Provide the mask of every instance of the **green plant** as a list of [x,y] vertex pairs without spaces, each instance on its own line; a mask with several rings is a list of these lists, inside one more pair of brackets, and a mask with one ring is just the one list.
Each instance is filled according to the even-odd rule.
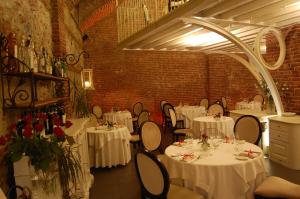
[[73,110],[74,110],[77,117],[88,117],[90,114],[89,107],[87,101],[87,97],[86,90],[85,90],[82,88],[78,87],[76,83],[75,78],[74,79],[72,82],[73,88]]
[[[29,164],[32,165],[40,179],[40,182],[46,192],[49,192],[48,188],[52,188],[50,191],[54,191],[52,186],[47,185],[49,184],[53,184],[53,177],[56,172],[58,172],[63,193],[63,198],[69,198],[71,193],[70,188],[70,184],[77,186],[76,185],[81,174],[81,168],[79,160],[74,154],[74,150],[75,146],[66,141],[72,138],[65,139],[68,137],[60,126],[61,122],[58,117],[52,117],[55,124],[52,135],[46,137],[41,133],[44,129],[43,124],[47,114],[41,113],[33,117],[31,114],[20,117],[17,123],[10,126],[8,135],[12,135],[4,140],[8,143],[8,148],[6,156],[8,161],[15,162],[20,160],[23,156],[27,156],[29,159]],[[66,127],[71,126],[70,121],[67,120]]]

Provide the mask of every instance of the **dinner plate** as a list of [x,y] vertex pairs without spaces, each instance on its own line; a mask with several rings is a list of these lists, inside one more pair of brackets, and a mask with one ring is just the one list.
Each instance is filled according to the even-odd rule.
[[244,156],[241,156],[239,155],[235,157],[236,159],[241,160],[248,160],[248,157]]
[[239,144],[243,144],[247,141],[243,140],[237,140],[237,143]]

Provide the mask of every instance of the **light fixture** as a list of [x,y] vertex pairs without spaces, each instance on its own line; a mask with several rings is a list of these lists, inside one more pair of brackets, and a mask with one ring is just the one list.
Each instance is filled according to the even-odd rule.
[[84,89],[88,89],[92,90],[94,89],[93,80],[93,69],[88,69],[84,68],[83,70],[82,68],[81,75],[82,86]]
[[189,35],[183,38],[181,42],[184,44],[192,46],[202,46],[210,44],[213,44],[221,42],[228,40],[227,39],[220,35],[214,32],[209,32],[207,33],[200,34],[194,35],[196,34]]

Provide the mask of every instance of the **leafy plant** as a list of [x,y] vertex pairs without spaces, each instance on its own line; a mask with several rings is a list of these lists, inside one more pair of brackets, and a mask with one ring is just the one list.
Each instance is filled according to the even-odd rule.
[[73,110],[75,110],[75,113],[77,117],[88,117],[90,114],[89,107],[87,102],[87,98],[86,91],[82,88],[78,87],[76,83],[75,78],[74,79],[72,82],[73,88]]
[[[23,156],[27,156],[29,159],[29,164],[33,166],[37,174],[41,179],[42,186],[46,192],[49,192],[49,183],[53,184],[53,176],[58,170],[61,185],[63,192],[63,198],[69,198],[71,192],[69,187],[71,184],[76,186],[78,179],[82,173],[80,163],[78,159],[74,154],[74,146],[70,143],[66,142],[68,136],[64,133],[63,129],[58,125],[62,122],[57,118],[53,118],[55,125],[52,135],[46,137],[41,134],[44,128],[42,118],[45,118],[45,114],[40,113],[38,117],[32,117],[32,114],[27,115],[20,119],[17,124],[13,124],[9,129],[11,138],[6,140],[8,143],[7,157],[9,161],[16,162],[20,160]],[[70,121],[68,121],[68,128],[70,125]]]

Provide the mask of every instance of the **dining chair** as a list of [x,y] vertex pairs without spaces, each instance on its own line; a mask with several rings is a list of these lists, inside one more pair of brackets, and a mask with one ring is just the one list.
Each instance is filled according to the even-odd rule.
[[204,106],[207,111],[209,103],[207,98],[203,98],[202,100],[201,98],[200,105],[200,106]]
[[254,192],[255,199],[300,199],[300,185],[296,184],[293,183],[279,177],[274,176],[270,176],[259,185]]
[[258,94],[254,96],[253,99],[254,102],[260,102],[262,105],[264,102],[264,97],[262,95]]
[[135,148],[137,147],[135,146],[140,144],[140,129],[142,128],[140,128],[143,122],[145,122],[149,120],[149,112],[147,110],[143,110],[139,115],[137,122],[137,129],[136,127],[134,133],[131,134],[130,144],[131,143],[132,143],[134,148]]
[[160,160],[161,160],[165,157],[164,156],[161,146],[162,140],[161,130],[160,128],[155,122],[151,121],[145,121],[141,126],[140,137],[141,135],[141,140],[144,150],[150,153],[160,152],[155,156]]
[[[181,128],[177,128],[177,119],[175,111],[173,109],[169,109],[169,113],[171,120],[173,136],[173,140],[178,141],[179,136],[181,136],[192,135],[193,133],[192,129]],[[175,136],[175,140],[174,138]]]
[[138,102],[134,104],[133,108],[133,112],[132,119],[134,128],[138,127],[137,126],[137,121],[140,113],[142,112],[143,108],[143,104],[140,102]]
[[186,188],[179,186],[171,184],[170,183],[168,172],[164,166],[154,155],[147,152],[138,152],[135,156],[135,166],[137,173],[139,181],[141,185],[142,198],[157,199],[180,199],[184,198],[193,199],[204,199],[204,197]]
[[229,115],[229,111],[227,105],[227,101],[225,97],[222,97],[221,100],[221,105],[223,106],[224,110],[224,115],[227,116]]
[[220,104],[214,103],[216,104],[213,104],[208,107],[208,112],[207,110],[208,115],[216,115],[221,114],[219,115],[224,115],[224,109],[222,105]]
[[102,114],[103,112],[102,113],[102,108],[100,106],[96,105],[92,107],[92,114],[95,116],[98,123],[101,121]]
[[262,127],[258,118],[252,115],[243,115],[237,119],[234,126],[234,130],[235,136],[241,139],[254,144],[257,146],[262,136]]

